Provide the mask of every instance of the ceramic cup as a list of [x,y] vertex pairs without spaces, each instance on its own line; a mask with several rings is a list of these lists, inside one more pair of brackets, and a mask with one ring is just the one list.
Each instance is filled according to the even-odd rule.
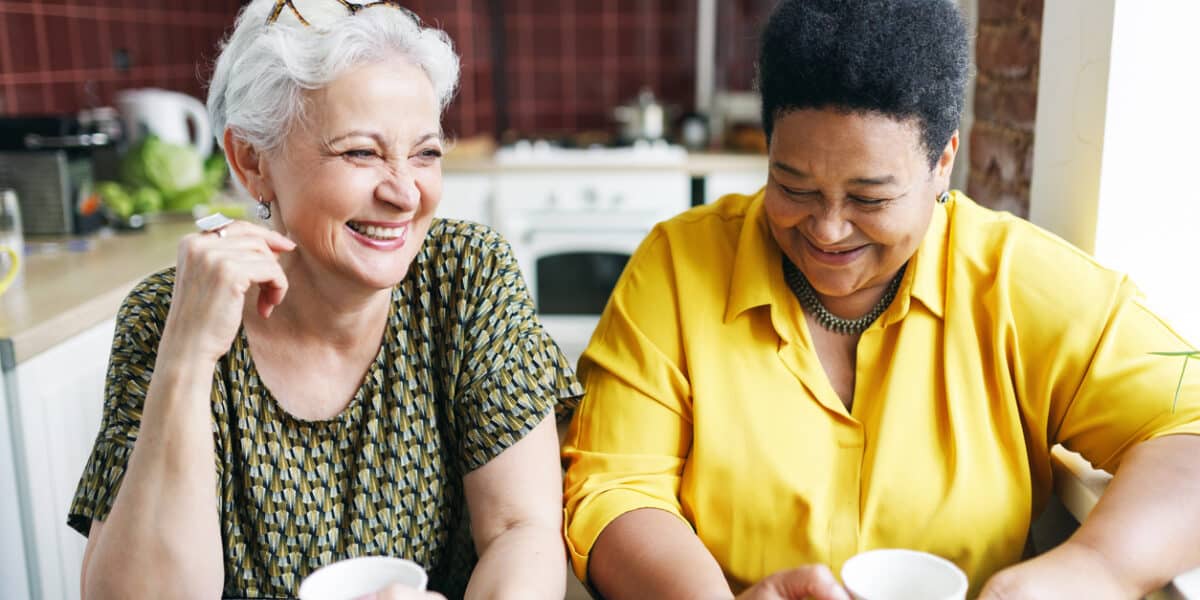
[[861,553],[846,561],[841,570],[842,581],[856,600],[964,600],[968,589],[968,578],[956,565],[940,557],[924,552],[902,549],[881,549]]
[[399,584],[419,590],[425,590],[428,578],[423,568],[415,562],[404,559],[379,556],[368,556],[348,559],[329,564],[313,572],[302,581],[299,591],[299,600],[352,600],[380,590],[392,584]]

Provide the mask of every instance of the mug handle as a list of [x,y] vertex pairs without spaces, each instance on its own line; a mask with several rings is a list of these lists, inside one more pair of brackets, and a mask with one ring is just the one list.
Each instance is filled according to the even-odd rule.
[[201,101],[187,94],[177,93],[186,114],[186,118],[192,123],[196,138],[193,144],[201,158],[206,158],[212,153],[213,139],[213,133],[206,107]]
[[19,255],[15,249],[9,246],[0,246],[0,254],[8,255],[11,265],[7,272],[2,276],[0,276],[0,295],[3,295],[15,278],[20,268],[20,259]]

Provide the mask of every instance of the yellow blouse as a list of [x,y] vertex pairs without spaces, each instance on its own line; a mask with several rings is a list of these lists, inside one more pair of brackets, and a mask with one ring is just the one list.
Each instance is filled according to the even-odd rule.
[[1181,363],[1148,352],[1187,349],[1188,344],[1142,304],[1138,290],[1124,275],[1101,268],[1088,255],[1023,220],[980,207],[959,193],[935,209],[933,220],[888,310],[861,336],[852,411],[845,410],[818,361],[800,307],[782,277],[781,254],[766,226],[761,194],[727,197],[658,225],[632,257],[579,364],[586,391],[564,447],[567,540],[576,575],[584,579],[591,545],[607,524],[627,511],[650,506],[674,513],[691,525],[737,591],[780,569],[821,562],[835,570],[857,552],[884,547],[918,548],[948,558],[966,570],[975,594],[992,573],[1021,559],[1028,530],[1051,490],[1050,446],[1060,442],[1107,470],[1116,469],[1125,450],[1143,440],[1174,433],[1200,434],[1200,368],[1191,368],[1176,410],[1171,409]]

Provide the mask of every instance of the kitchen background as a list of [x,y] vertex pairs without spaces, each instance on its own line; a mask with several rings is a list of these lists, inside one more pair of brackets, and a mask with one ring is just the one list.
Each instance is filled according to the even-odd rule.
[[[546,326],[571,357],[578,356],[625,261],[654,222],[728,191],[755,191],[766,179],[753,85],[756,31],[773,0],[413,0],[407,4],[427,21],[447,30],[462,56],[462,86],[445,119],[445,129],[460,141],[444,162],[446,190],[440,213],[490,223],[512,243]],[[1200,230],[1200,205],[1178,189],[1178,174],[1192,172],[1199,130],[1192,101],[1200,94],[1189,59],[1200,53],[1200,41],[1189,28],[1200,21],[1200,3],[1149,3],[1127,0],[958,0],[974,34],[975,80],[970,87],[954,184],[983,203],[1034,220],[1134,277],[1161,311],[1192,339],[1200,338],[1200,279],[1181,277],[1173,256],[1194,255],[1195,232]],[[117,306],[130,287],[148,272],[172,264],[178,237],[192,228],[189,214],[126,233],[102,232],[78,239],[29,235],[23,276],[0,299],[0,488],[13,491],[0,497],[0,598],[77,598],[83,539],[65,526],[64,515],[98,426],[105,369]],[[171,89],[201,99],[218,43],[242,3],[230,0],[0,0],[0,121],[31,115],[72,116],[85,109],[112,106],[123,89]],[[621,106],[666,108],[664,139],[642,127],[640,144],[612,146],[624,130],[614,111]],[[23,211],[28,232],[41,208]],[[0,177],[15,158],[0,154]],[[643,90],[652,91],[655,101],[636,103]]]
[[[561,137],[613,129],[612,107],[629,102],[643,87],[649,87],[678,117],[696,110],[696,0],[417,0],[407,4],[427,21],[443,27],[455,41],[463,58],[462,86],[444,121],[447,131],[465,139],[485,134],[499,139]],[[195,2],[187,0],[0,0],[0,115],[68,113],[95,106],[111,106],[118,89],[152,87],[177,90],[202,98],[215,47],[242,3],[230,0]],[[964,0],[967,15],[976,16],[978,83],[963,131],[964,144],[974,151],[964,154],[957,184],[993,207],[1028,215],[1036,105],[1042,0]],[[757,27],[774,3],[770,0],[715,0],[716,26],[713,77],[714,90],[751,91]]]

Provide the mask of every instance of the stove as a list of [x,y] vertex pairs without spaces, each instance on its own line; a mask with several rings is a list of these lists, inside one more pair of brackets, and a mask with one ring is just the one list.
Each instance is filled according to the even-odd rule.
[[586,345],[613,288],[630,256],[655,225],[690,207],[690,177],[686,168],[688,154],[683,147],[660,142],[640,142],[629,146],[570,148],[543,141],[522,141],[496,151],[494,212],[496,229],[509,240],[539,312],[542,323],[571,359],[577,359]]

